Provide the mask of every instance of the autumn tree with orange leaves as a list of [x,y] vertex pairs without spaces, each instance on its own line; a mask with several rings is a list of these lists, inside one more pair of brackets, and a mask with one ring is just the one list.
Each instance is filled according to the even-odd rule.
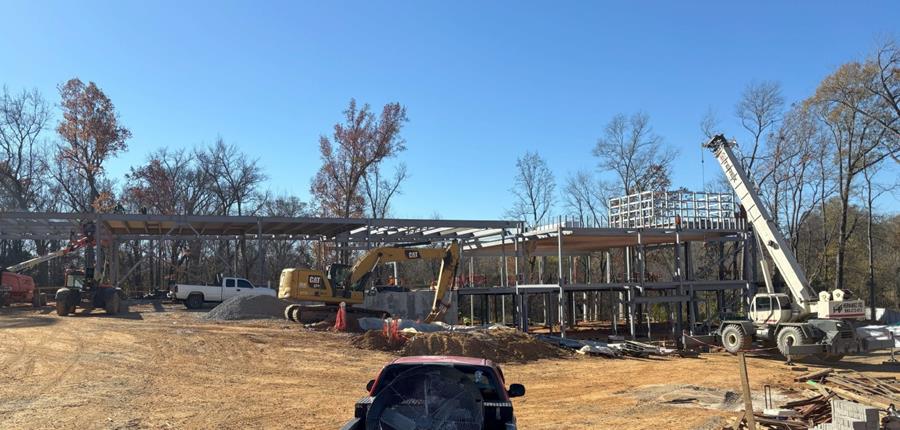
[[[57,126],[57,131],[62,141],[58,144],[57,160],[62,168],[56,171],[62,189],[80,211],[108,211],[112,197],[109,191],[102,190],[101,183],[105,162],[127,148],[126,142],[131,136],[131,131],[119,124],[119,117],[112,102],[94,82],[89,82],[86,86],[79,78],[74,78],[59,87],[63,118]],[[67,173],[73,174],[74,177],[62,178]]]
[[390,103],[384,106],[379,117],[372,113],[368,104],[358,108],[355,100],[351,99],[348,107],[344,112],[344,122],[335,124],[332,138],[320,136],[320,150],[322,165],[312,182],[311,191],[325,215],[340,217],[359,217],[363,215],[367,197],[360,187],[364,177],[374,171],[386,159],[394,156],[405,149],[405,142],[399,133],[407,119],[405,108],[398,103]]

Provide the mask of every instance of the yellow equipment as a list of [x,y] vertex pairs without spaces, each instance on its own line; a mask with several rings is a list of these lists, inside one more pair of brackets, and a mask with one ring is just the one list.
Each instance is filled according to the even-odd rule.
[[[441,267],[435,288],[435,295],[432,309],[425,322],[432,322],[441,317],[448,305],[445,301],[445,297],[451,289],[458,265],[460,256],[459,245],[455,241],[445,248],[383,247],[370,250],[351,267],[347,265],[335,263],[327,267],[327,275],[319,270],[304,268],[287,268],[282,271],[279,283],[278,297],[303,303],[288,306],[285,312],[286,317],[293,321],[300,321],[300,312],[329,310],[337,307],[305,306],[310,303],[329,305],[337,305],[343,302],[349,305],[361,305],[364,301],[365,289],[375,267],[382,263],[418,260],[441,260]],[[367,311],[355,307],[356,311]]]

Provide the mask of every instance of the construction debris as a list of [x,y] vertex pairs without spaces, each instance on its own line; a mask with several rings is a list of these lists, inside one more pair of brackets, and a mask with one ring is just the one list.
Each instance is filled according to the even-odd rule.
[[837,371],[833,370],[820,378],[807,380],[807,384],[816,387],[820,387],[829,392],[833,393],[841,398],[858,402],[862,404],[886,410],[892,404],[900,404],[900,385],[895,377],[870,377],[851,370],[845,370]]
[[574,351],[584,355],[588,355],[601,356],[611,358],[615,358],[620,356],[619,351],[610,347],[607,343],[598,341],[570,339],[557,336],[547,335],[538,335],[534,338],[558,347]]
[[659,356],[669,356],[676,355],[684,357],[697,355],[686,352],[651,344],[632,341],[624,341],[616,343],[609,343],[600,341],[564,338],[558,336],[546,335],[537,335],[536,338],[540,340],[565,349],[569,349],[581,354],[607,357],[610,358],[618,358],[623,356],[641,358],[647,358],[652,355]]
[[236,320],[259,319],[284,319],[284,310],[289,304],[289,302],[265,295],[240,295],[229,298],[218,305],[203,316],[204,319],[211,320]]
[[[804,382],[814,388],[819,394],[806,399],[784,403],[779,409],[774,409],[754,414],[755,422],[765,428],[796,430],[811,428],[825,430],[851,428],[878,428],[881,410],[890,410],[892,404],[900,404],[900,384],[895,377],[871,377],[855,371],[825,368],[794,377],[795,382]],[[738,428],[745,428],[742,421]]]

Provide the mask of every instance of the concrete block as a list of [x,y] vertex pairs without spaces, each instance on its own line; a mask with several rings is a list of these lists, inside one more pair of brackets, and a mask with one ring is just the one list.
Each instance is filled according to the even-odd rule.
[[[390,313],[393,317],[414,320],[422,320],[431,312],[435,292],[428,290],[406,292],[380,292],[375,295],[366,295],[364,301],[364,308],[380,310]],[[451,292],[452,300],[449,309],[444,313],[443,321],[452,324],[458,324],[458,313],[457,296],[456,292]]]
[[835,428],[832,423],[824,423],[816,426],[811,429],[815,430],[835,430]]
[[880,424],[879,413],[878,409],[870,407],[851,401],[836,399],[832,399],[832,422],[837,425],[836,429],[842,430],[847,429],[874,430],[878,430]]

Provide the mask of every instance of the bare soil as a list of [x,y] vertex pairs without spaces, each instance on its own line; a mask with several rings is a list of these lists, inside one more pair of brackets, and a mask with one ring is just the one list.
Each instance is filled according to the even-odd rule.
[[[205,428],[242,429],[335,429],[352,416],[355,401],[364,394],[364,386],[394,354],[355,348],[348,334],[303,330],[300,326],[277,320],[221,322],[200,319],[207,310],[193,313],[175,305],[132,305],[128,313],[114,317],[97,314],[59,318],[48,308],[13,307],[0,310],[0,429],[158,429]],[[706,354],[697,359],[607,359],[573,356],[502,365],[508,381],[526,384],[527,396],[513,400],[521,429],[675,429],[718,428],[734,413],[732,394],[741,392],[736,359],[726,354]],[[749,357],[751,385],[758,394],[769,383],[783,396],[802,395],[803,385],[791,382],[795,374],[776,357]],[[856,358],[842,365],[882,376],[900,373],[878,365],[887,355]]]

